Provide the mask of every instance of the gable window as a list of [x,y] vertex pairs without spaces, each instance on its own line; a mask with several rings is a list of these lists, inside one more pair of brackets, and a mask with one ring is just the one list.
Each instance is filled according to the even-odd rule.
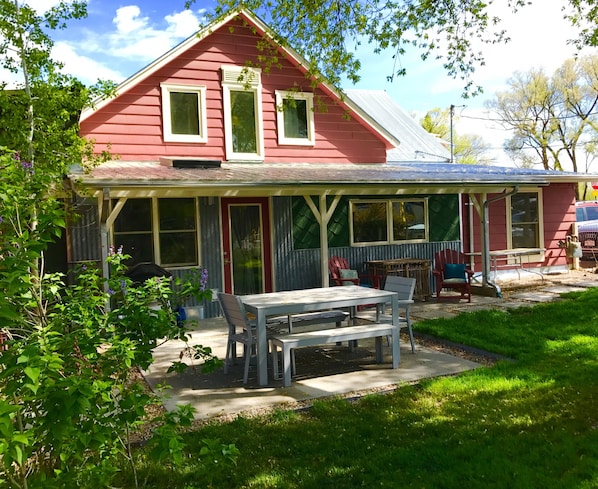
[[[507,215],[508,219],[507,224],[508,247],[511,249],[516,248],[543,248],[542,204],[540,191],[522,191],[511,196],[508,200]],[[544,261],[543,253],[539,253],[538,260],[535,256],[530,257],[530,261]]]
[[261,84],[261,73],[259,69],[233,66],[222,66],[223,101],[226,156],[228,160],[264,160],[264,153]]
[[276,91],[277,122],[278,138],[278,143],[282,145],[315,145],[313,98],[313,94],[309,93],[286,91]]
[[125,254],[131,255],[131,265],[139,263],[154,263],[167,267],[198,265],[198,249],[196,200],[192,198],[182,198],[154,199],[144,198],[142,199],[127,199],[114,224],[113,242],[117,248],[122,245]]
[[356,245],[428,241],[427,199],[404,199],[394,200],[359,200],[350,202],[350,212],[351,244]]
[[207,142],[206,90],[205,86],[193,86],[169,84],[161,84],[162,102],[163,136],[165,142]]

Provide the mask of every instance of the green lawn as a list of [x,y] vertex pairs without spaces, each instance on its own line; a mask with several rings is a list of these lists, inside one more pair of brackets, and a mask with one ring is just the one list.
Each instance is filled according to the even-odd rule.
[[[320,401],[304,413],[281,411],[256,419],[241,418],[226,424],[213,424],[186,435],[188,457],[180,467],[144,463],[144,450],[139,453],[139,479],[151,488],[352,488],[356,487],[417,488],[598,488],[598,288],[586,292],[568,294],[561,301],[508,311],[484,311],[464,314],[450,320],[442,319],[416,323],[416,330],[504,355],[513,359],[453,377],[438,378],[403,387],[390,394],[370,395],[355,403],[342,400]],[[236,466],[213,457],[199,455],[204,439],[217,439],[224,443],[233,443],[241,451]],[[128,487],[127,472],[121,484]]]

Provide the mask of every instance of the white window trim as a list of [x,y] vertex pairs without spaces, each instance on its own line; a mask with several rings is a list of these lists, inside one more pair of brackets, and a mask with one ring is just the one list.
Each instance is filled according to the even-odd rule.
[[[356,247],[390,244],[399,244],[422,243],[429,242],[429,215],[428,198],[418,198],[390,199],[358,199],[350,200],[349,205],[349,215],[350,245]],[[386,205],[387,235],[388,239],[384,241],[358,242],[354,242],[353,217],[353,205],[364,203],[368,204],[375,203],[383,203]],[[425,239],[397,240],[393,240],[393,224],[392,219],[393,203],[398,202],[416,202],[424,202],[424,215],[425,235]]]
[[[541,189],[533,188],[528,189],[524,188],[521,188],[518,193],[537,193],[538,213],[538,249],[544,249],[544,231],[543,204],[542,193]],[[511,196],[509,196],[506,201],[507,229],[507,249],[513,249],[512,238],[512,205]],[[527,255],[520,258],[527,263],[534,262],[545,262],[545,256],[544,252],[541,252],[533,255]],[[508,263],[514,265],[519,263],[519,258],[509,258]]]
[[[193,198],[194,202],[196,223],[194,231],[184,231],[195,234],[196,246],[196,263],[179,265],[169,264],[164,264],[161,259],[160,238],[162,232],[159,225],[159,208],[158,203],[159,199],[166,199],[166,197],[139,197],[140,199],[150,199],[151,219],[151,230],[144,231],[139,232],[139,234],[146,234],[151,233],[151,238],[153,245],[153,262],[160,266],[164,266],[172,270],[198,267],[200,263],[201,251],[200,228],[200,211],[198,199],[194,197],[183,196],[180,198]],[[111,226],[110,239],[111,243],[115,244],[115,239],[114,226]],[[133,232],[125,232],[125,234],[133,234]],[[125,202],[129,199],[124,199]]]
[[[275,90],[276,103],[277,121],[278,145],[292,145],[315,146],[315,125],[314,120],[313,93]],[[285,99],[306,100],[307,118],[307,138],[289,138],[285,137],[284,117],[283,103]]]
[[[257,68],[253,68],[237,66],[224,65],[221,67],[222,71],[223,105],[224,115],[225,144],[226,156],[227,160],[248,161],[264,161],[264,142],[261,77],[261,70]],[[231,91],[245,91],[254,93],[254,98],[256,121],[257,153],[242,153],[233,151],[233,145],[230,95]]]
[[[163,137],[165,142],[205,143],[208,141],[207,130],[206,90],[206,86],[161,83],[162,112],[163,128]],[[170,114],[170,92],[176,92],[195,93],[198,98],[198,105],[199,135],[177,134],[172,134],[172,126]]]

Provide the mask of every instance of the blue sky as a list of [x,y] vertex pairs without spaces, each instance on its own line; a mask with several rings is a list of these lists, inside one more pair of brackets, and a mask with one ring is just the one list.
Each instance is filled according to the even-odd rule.
[[[576,51],[566,43],[575,34],[561,17],[560,8],[563,2],[558,0],[535,0],[535,4],[514,15],[504,6],[495,7],[495,13],[502,18],[512,40],[508,45],[483,46],[487,64],[476,71],[475,82],[484,86],[484,94],[469,100],[461,99],[463,82],[447,76],[440,62],[433,60],[421,61],[418,52],[411,51],[398,61],[393,59],[391,52],[375,55],[370,46],[361,46],[357,52],[363,66],[361,82],[355,88],[385,89],[403,108],[418,118],[434,107],[447,108],[452,104],[456,106],[455,129],[461,133],[474,133],[480,135],[494,147],[499,148],[508,133],[491,121],[492,117],[484,108],[485,100],[493,98],[495,92],[506,89],[506,81],[514,72],[543,67],[549,74]],[[53,56],[65,64],[65,70],[86,83],[94,83],[98,78],[122,81],[198,30],[202,23],[203,9],[211,4],[210,0],[198,0],[191,11],[184,10],[184,0],[88,0],[88,19],[69,23],[67,30],[55,32],[56,43]],[[407,75],[388,83],[387,78],[392,72],[395,61],[407,69]],[[39,9],[48,8],[59,0],[28,0],[29,4]],[[500,150],[495,156],[505,163],[503,154]],[[498,0],[497,4],[503,5],[506,1]],[[349,83],[341,88],[353,88]]]

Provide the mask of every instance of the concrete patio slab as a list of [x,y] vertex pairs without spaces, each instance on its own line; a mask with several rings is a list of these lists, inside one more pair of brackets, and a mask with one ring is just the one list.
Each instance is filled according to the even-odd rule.
[[[420,346],[414,355],[402,337],[400,365],[398,369],[390,368],[390,355],[386,355],[384,364],[375,364],[373,356],[374,346],[373,341],[362,341],[357,350],[350,354],[355,359],[347,362],[348,350],[347,346],[314,349],[317,351],[308,353],[303,349],[297,351],[297,374],[291,387],[283,388],[281,380],[271,380],[267,387],[257,387],[254,368],[250,369],[250,378],[247,386],[242,386],[243,367],[241,361],[231,367],[226,375],[221,371],[208,374],[201,373],[198,368],[190,368],[182,374],[166,372],[173,361],[178,360],[180,353],[185,346],[183,342],[170,342],[157,348],[154,354],[155,362],[143,375],[154,392],[160,393],[160,385],[167,384],[171,387],[161,393],[166,410],[172,410],[181,404],[191,404],[196,410],[196,419],[204,419],[276,407],[292,406],[319,398],[335,396],[345,396],[351,393],[388,388],[415,382],[428,378],[455,374],[479,367],[477,363]],[[215,354],[224,359],[226,334],[215,335],[212,330],[220,320],[210,320],[211,326],[205,335],[201,328],[192,332],[190,345],[199,344],[212,347]],[[316,355],[323,357],[319,362],[328,361],[331,365],[318,375],[303,375],[301,354],[309,355],[312,361]],[[220,319],[222,331],[226,331],[226,324]]]
[[[480,364],[418,345],[415,354],[411,353],[407,338],[401,333],[401,357],[398,370],[391,369],[389,352],[383,364],[375,364],[373,341],[361,341],[358,348],[351,351],[346,347],[325,346],[313,349],[297,349],[297,373],[290,388],[283,388],[281,380],[271,380],[267,387],[257,387],[255,368],[250,369],[250,379],[246,386],[242,385],[243,369],[242,362],[232,366],[226,376],[221,370],[210,374],[201,373],[198,367],[190,367],[183,374],[167,373],[168,367],[184,353],[184,342],[169,342],[156,348],[154,354],[155,362],[144,375],[149,385],[161,395],[165,408],[171,410],[181,404],[189,404],[195,407],[197,420],[225,416],[234,416],[242,413],[261,412],[265,409],[294,407],[308,405],[315,399],[334,396],[348,397],[366,392],[390,390],[402,385],[417,382],[423,379],[456,374],[480,367]],[[559,300],[561,293],[598,286],[598,277],[581,272],[552,277],[529,290],[510,289],[505,298],[473,296],[472,303],[452,301],[438,303],[434,300],[412,304],[412,317],[416,333],[418,320],[453,317],[463,312],[492,308],[507,308],[530,307],[537,303]],[[225,357],[227,325],[222,318],[204,319],[191,331],[189,345],[209,346],[220,359]],[[375,311],[367,310],[359,312],[360,318],[373,320]],[[170,389],[159,391],[160,384],[170,384]],[[520,281],[521,286],[529,286],[529,282]]]

